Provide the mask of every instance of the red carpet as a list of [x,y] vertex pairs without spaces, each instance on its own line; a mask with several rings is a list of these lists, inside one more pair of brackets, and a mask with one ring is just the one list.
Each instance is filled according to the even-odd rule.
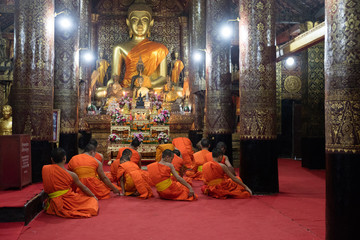
[[201,194],[200,190],[201,182],[195,182],[194,187],[195,191],[199,196],[199,200],[195,202],[179,202],[162,200],[157,197],[149,200],[142,200],[130,197],[117,197],[100,201],[100,211],[99,216],[88,219],[65,219],[42,213],[26,227],[24,227],[18,239],[28,240],[33,239],[150,239],[217,239],[286,240],[295,239],[304,240],[325,238],[325,188],[324,171],[310,171],[300,167],[301,163],[296,161],[280,159],[279,164],[280,194],[272,196],[256,196],[251,199],[233,199],[221,200],[209,198]]
[[0,207],[22,207],[27,201],[31,199],[38,194],[43,190],[43,186],[42,183],[37,183],[27,186],[20,190],[10,190],[0,191]]

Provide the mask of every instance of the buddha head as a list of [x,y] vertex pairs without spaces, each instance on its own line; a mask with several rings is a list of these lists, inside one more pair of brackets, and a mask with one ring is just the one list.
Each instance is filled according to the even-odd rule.
[[6,120],[10,118],[12,114],[12,107],[9,105],[4,105],[2,111],[3,115],[3,119]]
[[153,13],[151,7],[146,4],[144,0],[135,0],[135,2],[129,7],[128,11],[128,15],[126,21],[126,23],[129,28],[129,34],[131,39],[134,35],[137,37],[149,37],[150,35],[150,29],[153,25],[154,24],[154,20],[152,17]]

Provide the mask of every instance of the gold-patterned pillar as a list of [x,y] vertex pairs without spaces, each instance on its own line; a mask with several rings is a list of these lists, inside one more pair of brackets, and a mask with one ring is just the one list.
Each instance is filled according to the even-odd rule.
[[15,40],[14,55],[14,77],[10,100],[13,114],[13,134],[27,134],[31,135],[32,144],[31,148],[32,158],[32,174],[34,182],[41,180],[41,168],[50,157],[50,142],[53,137],[53,98],[54,76],[54,5],[52,0],[34,0],[22,1],[18,0],[15,2],[14,29]]
[[[91,63],[87,62],[80,58],[80,68],[79,79],[80,77],[79,86],[79,131],[88,131],[89,127],[85,120],[87,113],[86,109],[90,102],[90,96],[91,72]],[[91,0],[79,0],[80,11],[80,15],[79,38],[79,46],[82,51],[90,50],[91,46],[90,45],[90,40],[91,8]]]
[[54,108],[61,110],[60,139],[60,147],[64,148],[67,153],[67,159],[70,160],[72,156],[77,155],[78,113],[79,85],[79,34],[78,30],[79,22],[79,2],[70,0],[55,0],[55,11],[58,13],[63,12],[71,17],[73,26],[69,30],[65,30],[58,25],[58,21],[61,15],[56,18],[55,27],[55,71],[54,94]]
[[230,1],[226,0],[206,1],[206,94],[205,98],[206,112],[206,129],[208,137],[211,141],[212,146],[213,146],[220,141],[227,143],[227,151],[226,155],[229,156],[230,161],[232,161],[232,134],[235,129],[234,128],[235,108],[232,103],[231,86],[230,59],[230,41],[221,37],[221,29],[227,22],[230,12]]
[[[205,101],[204,94],[206,88],[205,81],[205,53],[198,50],[202,49],[202,50],[206,48],[206,0],[193,0],[188,4],[190,4],[189,11],[189,33],[190,37],[189,42],[190,42],[189,53],[189,85],[191,94],[192,110],[194,117],[194,124],[193,129],[195,134],[202,135],[202,131],[204,127],[204,105]],[[197,62],[194,58],[196,51],[203,55],[203,59]]]
[[360,34],[360,2],[352,0],[325,0],[325,7],[326,30],[325,39],[325,134],[326,168],[326,240],[349,239],[356,239],[358,236],[358,226],[360,211],[359,205],[360,199],[360,179],[358,175],[360,167],[360,42],[359,38]]
[[239,38],[240,92],[240,133],[241,145],[240,174],[245,183],[256,193],[274,193],[278,192],[278,177],[277,166],[276,143],[276,75],[275,20],[275,0],[239,0],[239,14],[241,18],[239,25]]
[[188,72],[189,64],[189,38],[188,21],[188,17],[186,16],[181,16],[180,18],[179,16],[180,28],[180,37],[181,49],[180,47],[181,53],[181,58],[185,66],[184,71],[184,72]]

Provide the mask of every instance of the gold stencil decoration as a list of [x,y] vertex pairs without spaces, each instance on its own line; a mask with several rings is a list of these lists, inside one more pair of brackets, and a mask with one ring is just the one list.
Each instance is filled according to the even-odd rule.
[[301,89],[301,79],[299,77],[295,76],[289,76],[285,79],[284,84],[284,89],[290,93],[298,93]]

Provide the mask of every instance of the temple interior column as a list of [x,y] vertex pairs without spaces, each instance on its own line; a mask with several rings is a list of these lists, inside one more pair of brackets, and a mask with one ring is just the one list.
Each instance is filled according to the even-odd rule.
[[226,142],[227,150],[226,154],[232,163],[232,134],[234,127],[235,112],[233,110],[234,107],[232,103],[231,88],[230,57],[230,41],[222,38],[221,31],[221,27],[225,24],[227,24],[228,17],[230,12],[228,0],[221,0],[217,1],[207,1],[206,4],[206,94],[205,98],[206,112],[206,124],[207,134],[213,148],[218,141]]
[[188,71],[189,67],[189,40],[188,21],[188,17],[184,16],[180,16],[182,17],[179,17],[180,27],[180,40],[181,44],[180,55],[183,62],[185,66],[183,75],[185,76]]
[[[83,59],[80,58],[79,87],[79,131],[88,131],[89,127],[85,120],[87,113],[87,106],[91,103],[90,100],[91,69],[91,63],[87,62]],[[80,16],[79,39],[79,48],[82,49],[81,52],[85,51],[90,50],[90,35],[91,13],[91,0],[80,0]]]
[[276,141],[276,66],[275,61],[276,57],[275,50],[275,0],[271,0],[267,1],[263,0],[258,1],[252,0],[241,0],[239,3],[239,10],[241,19],[239,25],[239,38],[240,92],[240,175],[243,180],[254,193],[274,193],[278,192],[278,179]]
[[360,52],[359,38],[360,32],[360,4],[358,1],[336,0],[325,0],[325,19],[327,28],[325,36],[325,134],[326,168],[326,240],[341,239],[356,239],[359,234],[358,225],[359,221],[360,209],[359,205],[360,199],[360,180],[359,176],[360,162]]
[[60,15],[56,18],[55,33],[55,72],[54,95],[54,109],[61,109],[60,141],[59,146],[65,149],[67,155],[67,159],[70,160],[72,156],[76,155],[78,152],[77,148],[78,120],[79,76],[79,58],[78,54],[79,44],[78,30],[79,18],[79,1],[63,0],[55,0],[55,12],[65,12],[62,14],[67,14],[72,18],[73,26],[67,30],[61,28],[57,25]]
[[[191,139],[201,139],[203,133],[204,125],[205,92],[206,87],[205,82],[205,52],[198,50],[206,48],[206,0],[194,0],[190,1],[189,14],[189,33],[190,37],[189,62],[188,71],[189,69],[189,85],[191,94],[190,99],[192,106],[192,112],[194,116],[194,124],[189,134]],[[202,55],[202,59],[195,60],[194,56],[196,52]]]
[[52,0],[33,0],[25,1],[15,0],[15,23],[14,33],[15,37],[14,58],[14,79],[11,94],[12,98],[10,99],[13,113],[13,134],[27,134],[31,135],[31,146],[32,174],[33,182],[41,181],[41,171],[43,165],[49,163],[50,157],[51,146],[50,142],[53,138],[53,131],[52,127],[53,111],[54,61],[54,5]]

